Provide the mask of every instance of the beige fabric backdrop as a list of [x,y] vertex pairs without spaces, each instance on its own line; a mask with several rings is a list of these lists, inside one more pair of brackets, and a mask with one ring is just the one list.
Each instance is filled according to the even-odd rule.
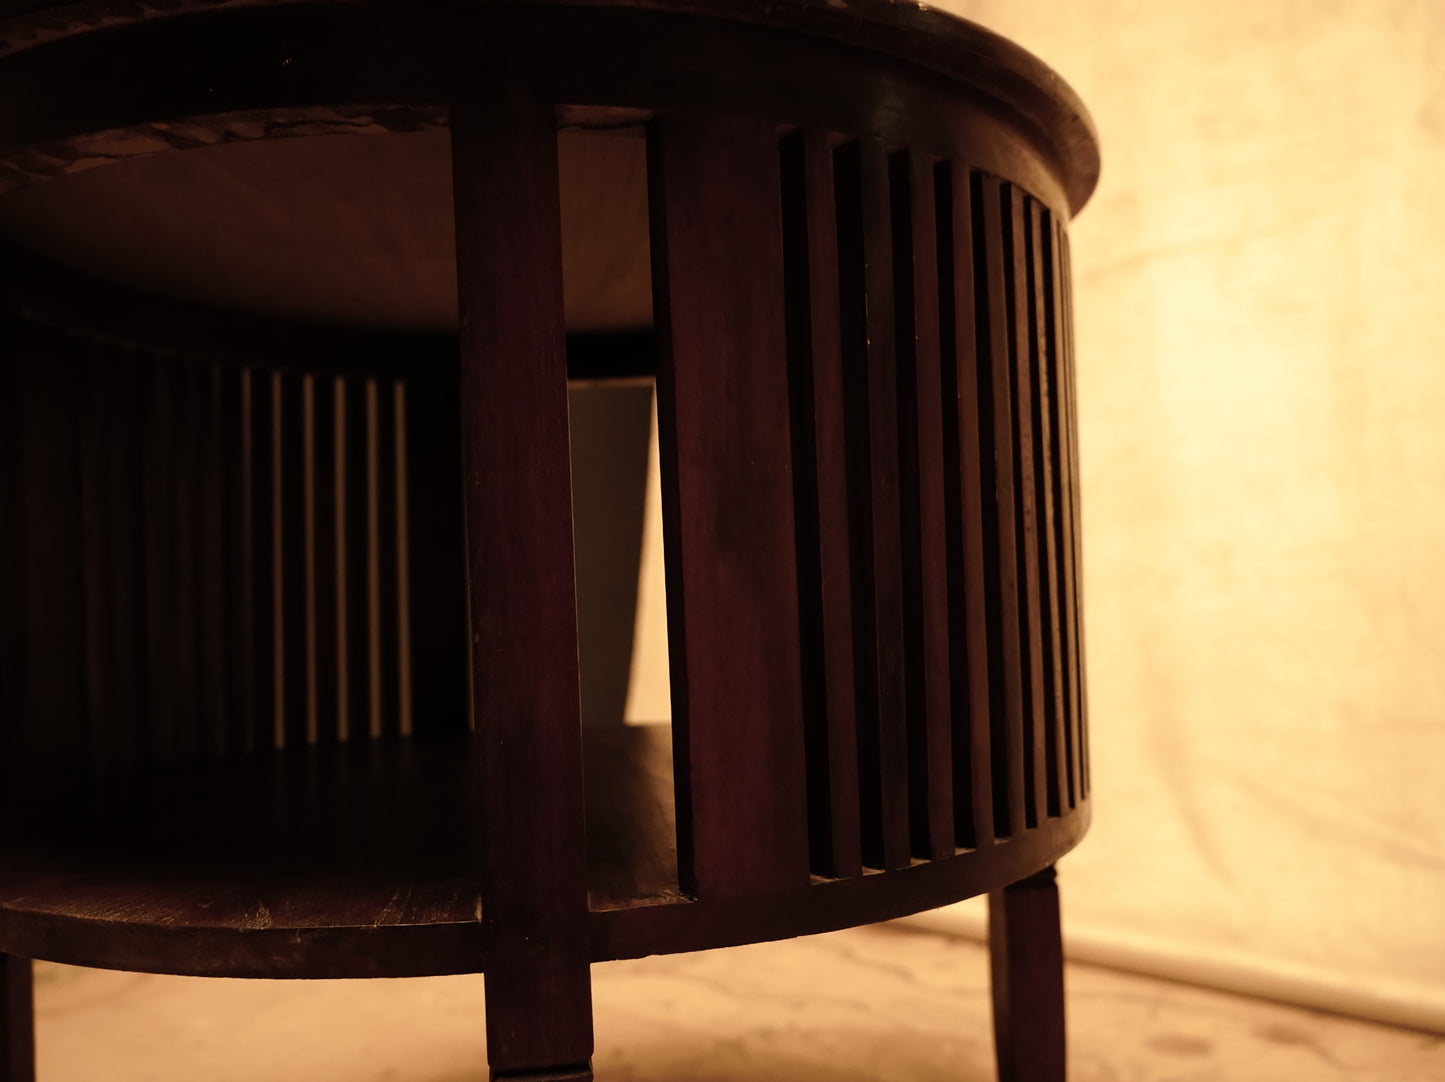
[[[1439,0],[1171,0],[1170,4],[1110,0],[951,0],[943,6],[1010,36],[1057,68],[1091,107],[1102,136],[1105,178],[1074,230],[1086,555],[1086,625],[1096,807],[1093,833],[1060,867],[1070,948],[1080,955],[1445,1030],[1445,11]],[[666,713],[656,608],[643,605],[633,716]],[[982,911],[975,903],[934,919],[976,930]],[[660,577],[644,577],[644,598],[660,599]]]

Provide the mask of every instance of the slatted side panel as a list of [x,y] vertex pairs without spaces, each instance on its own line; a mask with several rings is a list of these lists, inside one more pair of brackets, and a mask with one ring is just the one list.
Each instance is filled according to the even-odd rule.
[[1077,490],[1064,234],[1047,208],[1014,186],[956,163],[879,142],[804,131],[788,134],[780,145],[805,723],[812,867],[815,874],[835,877],[947,856],[1028,830],[1076,806],[1085,788],[1077,600]]
[[661,118],[648,131],[654,302],[659,338],[658,404],[672,675],[680,871],[684,888],[706,897],[786,890],[807,883],[809,869],[794,513],[779,149],[773,127],[744,120]]
[[982,542],[985,553],[990,693],[990,707],[996,712],[989,727],[994,833],[1004,837],[1072,809],[1087,795],[1078,591],[1077,462],[1073,378],[1069,350],[1066,236],[1047,208],[1013,185],[975,173],[970,187],[979,415],[977,428],[983,468]]
[[[410,615],[408,470],[405,389],[397,381],[360,375],[219,369],[215,372],[213,409],[222,435],[213,472],[226,483],[215,510],[224,544],[202,555],[217,562],[229,630],[223,652],[231,660],[219,682],[242,693],[220,703],[221,685],[208,687],[224,723],[208,722],[226,751],[303,746],[410,733],[412,726],[410,630],[400,626]],[[462,694],[459,667],[454,658],[451,669],[453,713],[459,715]],[[460,583],[460,557],[453,542],[452,585]],[[237,520],[239,537],[224,527]]]
[[[417,635],[426,654],[428,728],[465,725],[465,637],[455,402],[426,383],[414,408],[404,385],[391,378],[240,368],[120,346],[17,321],[6,332],[6,348],[16,358],[14,393],[6,397],[6,466],[0,496],[5,550],[3,718],[6,758],[18,778],[103,777],[200,758],[408,733],[415,727],[412,626],[419,612],[428,623]],[[411,555],[415,528],[428,556],[414,592]],[[411,494],[418,472],[427,507],[415,509]]]

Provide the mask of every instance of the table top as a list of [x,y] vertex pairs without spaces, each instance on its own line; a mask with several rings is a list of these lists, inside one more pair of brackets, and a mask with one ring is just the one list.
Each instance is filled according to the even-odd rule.
[[0,236],[90,277],[213,308],[337,326],[448,333],[456,320],[448,103],[473,92],[477,70],[502,67],[557,106],[568,330],[595,333],[643,329],[652,324],[644,124],[658,110],[735,109],[835,133],[873,131],[893,145],[933,144],[937,153],[1011,179],[1067,217],[1081,208],[1096,184],[1100,160],[1092,121],[1072,90],[1037,58],[987,30],[920,5],[866,0],[691,0],[687,3],[519,0],[424,4],[376,0],[156,0],[0,0],[0,100],[27,104],[0,116]]
[[1037,128],[1063,165],[1071,212],[1077,213],[1093,191],[1099,172],[1098,142],[1093,120],[1075,92],[1041,60],[1006,39],[968,21],[941,12],[926,4],[888,0],[622,0],[471,0],[467,3],[402,5],[384,0],[335,0],[323,5],[287,0],[0,0],[0,58],[97,31],[172,20],[185,15],[253,12],[259,9],[332,8],[350,15],[368,8],[405,8],[436,24],[507,9],[560,9],[623,9],[669,13],[764,26],[800,35],[829,39],[928,69],[999,100]]

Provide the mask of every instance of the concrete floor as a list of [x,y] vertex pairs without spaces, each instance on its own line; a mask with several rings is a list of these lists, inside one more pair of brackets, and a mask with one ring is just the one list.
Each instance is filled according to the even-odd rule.
[[[598,1082],[984,1082],[993,1078],[986,953],[980,945],[891,924],[772,944],[595,966],[596,1066]],[[279,982],[196,979],[96,971],[41,964],[37,969],[39,1082],[384,1082],[475,1082],[486,1078],[480,976],[377,981]],[[1445,1037],[1403,1030],[1081,966],[1068,973],[1072,1082],[1277,1082],[1442,1082],[1445,1078]]]

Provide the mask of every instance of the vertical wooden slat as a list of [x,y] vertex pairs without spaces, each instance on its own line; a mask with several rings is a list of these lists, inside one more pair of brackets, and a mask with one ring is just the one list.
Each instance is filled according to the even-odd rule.
[[409,572],[410,524],[409,520],[408,463],[409,434],[407,428],[406,385],[400,381],[392,383],[392,524],[394,579],[394,601],[397,731],[401,736],[410,736],[413,731],[412,626]]
[[[28,662],[26,645],[28,617],[25,565],[25,396],[22,384],[18,380],[11,393],[0,395],[0,710],[7,723],[0,725],[0,806],[10,803],[26,775],[24,753],[26,744],[20,725],[14,720],[28,717]],[[19,372],[24,364],[23,338],[18,324],[7,318],[0,307],[0,343],[5,359]]]
[[114,727],[112,713],[117,701],[111,640],[113,624],[113,593],[109,571],[110,553],[114,544],[110,522],[109,465],[113,452],[107,414],[114,408],[108,397],[105,376],[112,358],[101,346],[84,347],[83,369],[76,389],[84,396],[79,434],[81,450],[81,527],[85,605],[86,709],[89,765],[94,776],[109,776],[117,769],[111,758]]
[[272,573],[275,561],[273,485],[273,382],[271,373],[252,368],[246,372],[245,388],[244,481],[246,488],[245,516],[250,526],[244,533],[249,550],[247,563],[250,588],[248,624],[253,706],[245,747],[246,751],[274,746],[275,734],[276,676],[274,644],[276,615]]
[[35,330],[29,344],[47,362],[23,367],[25,581],[27,622],[27,713],[19,722],[28,736],[29,752],[24,760],[32,785],[63,776],[86,760],[87,732],[85,581],[83,574],[81,425],[80,391],[82,371],[64,345]]
[[457,103],[452,112],[452,139],[461,325],[461,397],[475,713],[479,754],[484,920],[488,935],[486,981],[488,1054],[493,1071],[567,1067],[564,1077],[590,1077],[592,1038],[586,921],[585,842],[556,142],[552,111],[509,89],[487,104]]
[[278,519],[273,525],[276,543],[275,596],[278,611],[276,623],[277,705],[276,732],[277,746],[305,747],[308,735],[307,548],[307,486],[310,467],[306,437],[308,425],[304,375],[290,372],[272,376],[273,391],[278,397],[274,405],[276,458],[273,464],[274,504]]
[[341,380],[331,375],[317,375],[311,383],[311,483],[308,503],[311,528],[308,562],[310,588],[309,634],[311,658],[308,691],[310,722],[307,739],[326,745],[337,741],[339,732],[338,655],[339,592],[338,547],[341,525],[336,514],[338,483],[337,456],[337,397]]
[[371,734],[372,704],[370,669],[371,608],[369,584],[369,552],[368,512],[369,500],[367,398],[367,381],[361,377],[347,377],[339,393],[341,405],[336,418],[336,444],[340,467],[337,482],[337,518],[342,535],[338,550],[338,652],[339,740],[368,739]]
[[1064,366],[1063,385],[1066,389],[1069,460],[1070,501],[1072,518],[1072,543],[1070,547],[1075,583],[1074,634],[1077,669],[1078,745],[1081,762],[1082,794],[1087,797],[1091,787],[1087,718],[1087,671],[1083,633],[1083,596],[1082,531],[1079,454],[1080,450],[1077,410],[1077,375],[1075,367],[1071,262],[1068,234],[1062,228],[1059,235],[1064,323]]
[[1005,226],[1006,294],[1009,299],[1015,434],[1014,447],[1017,558],[1021,574],[1015,601],[1019,610],[1023,697],[1025,825],[1035,827],[1046,815],[1046,757],[1039,566],[1035,540],[1038,530],[1035,475],[1036,434],[1033,426],[1032,389],[1036,344],[1034,337],[1033,296],[1030,287],[1030,236],[1026,194],[1011,184],[1004,187],[1007,221]]
[[467,713],[467,622],[465,596],[459,587],[465,582],[465,553],[463,548],[461,450],[455,397],[446,383],[416,380],[407,386],[407,430],[411,435],[407,465],[412,551],[418,554],[410,569],[413,634],[414,732],[465,729]]
[[304,465],[301,526],[303,557],[301,580],[303,603],[302,649],[298,652],[304,661],[303,705],[304,717],[304,743],[314,746],[318,741],[320,721],[319,708],[319,671],[318,640],[319,620],[318,557],[319,527],[317,508],[319,463],[317,421],[317,377],[309,373],[300,378],[302,460]]
[[1061,550],[1056,542],[1059,509],[1056,497],[1060,448],[1053,407],[1057,396],[1056,361],[1057,343],[1053,335],[1051,216],[1036,200],[1029,200],[1031,246],[1030,273],[1036,348],[1034,372],[1035,465],[1038,514],[1037,554],[1040,570],[1044,692],[1044,715],[1046,743],[1047,815],[1056,817],[1068,804],[1068,770],[1063,648],[1059,562]]
[[122,776],[136,768],[145,756],[149,673],[146,663],[146,592],[144,410],[146,380],[143,359],[125,350],[104,350],[102,390],[109,450],[105,480],[109,534],[105,576],[108,582],[110,625],[106,632],[110,653],[111,704],[105,722],[105,758],[112,773]]
[[379,387],[377,379],[369,378],[364,381],[362,414],[358,419],[362,428],[363,437],[365,486],[364,495],[365,611],[366,732],[371,739],[379,738],[385,730],[385,674],[383,668],[383,555],[384,535],[381,520],[383,502],[381,494],[381,447]]
[[847,459],[837,266],[837,228],[832,153],[824,133],[809,131],[791,134],[782,147],[783,202],[792,424],[805,719],[806,724],[810,843],[814,872],[835,877],[859,876],[862,869],[859,798]]
[[896,152],[891,158],[899,400],[902,546],[905,590],[905,678],[907,690],[912,853],[916,856],[940,860],[954,853],[949,615],[937,249],[932,161],[918,150]]
[[170,763],[176,754],[178,720],[174,663],[177,646],[174,575],[176,558],[174,526],[175,479],[177,472],[175,457],[176,388],[165,359],[152,357],[143,364],[145,391],[142,426],[143,450],[144,587],[146,628],[144,657],[148,692],[144,725],[148,738],[147,759],[154,763]]
[[0,1082],[35,1082],[35,1055],[32,963],[29,958],[0,953]]
[[976,312],[979,321],[978,362],[982,480],[981,490],[985,543],[985,573],[990,649],[990,698],[994,832],[997,837],[1009,836],[1025,827],[1023,664],[1019,607],[1019,581],[1015,488],[1011,346],[1012,310],[1005,286],[1009,274],[1005,250],[1007,217],[1001,182],[989,176],[973,174]]
[[1050,289],[1051,381],[1053,388],[1053,427],[1057,448],[1054,484],[1056,514],[1055,531],[1060,587],[1059,622],[1063,663],[1064,733],[1067,757],[1067,794],[1069,807],[1075,807],[1082,796],[1082,779],[1080,774],[1078,664],[1075,611],[1076,606],[1071,471],[1073,455],[1068,417],[1071,388],[1067,385],[1065,325],[1061,239],[1062,224],[1055,220],[1050,231]]
[[658,398],[677,773],[680,869],[686,889],[708,896],[745,894],[807,883],[808,863],[799,639],[777,137],[770,125],[738,120],[663,118],[648,131],[654,294],[660,342]]
[[227,547],[230,540],[225,520],[226,491],[225,460],[227,449],[224,441],[231,430],[225,418],[226,404],[222,370],[212,364],[202,370],[197,408],[200,436],[198,512],[199,516],[198,541],[199,548],[197,610],[201,639],[198,666],[198,697],[204,721],[197,733],[197,752],[204,756],[221,756],[225,751],[230,711],[234,708],[227,686],[227,639],[233,618],[226,605]]
[[379,379],[370,381],[368,389],[369,463],[370,484],[369,527],[371,631],[370,663],[372,671],[373,705],[373,734],[395,735],[399,731],[398,560],[396,438],[394,380]]
[[907,709],[903,651],[903,600],[897,386],[889,174],[885,147],[878,138],[866,137],[840,148],[835,157],[839,231],[840,291],[844,324],[843,349],[850,443],[849,470],[853,492],[854,599],[859,729],[860,798],[865,863],[882,868],[904,867],[910,860],[908,781]]
[[949,569],[950,640],[955,728],[952,742],[956,840],[960,846],[983,848],[994,841],[990,722],[990,665],[985,528],[983,508],[978,359],[980,325],[975,302],[975,258],[972,191],[967,168],[947,161],[936,169],[941,318],[942,375],[940,397],[944,404],[948,548],[953,561]]
[[238,754],[251,750],[256,729],[257,681],[255,676],[254,527],[252,508],[252,429],[251,372],[242,368],[222,368],[219,373],[219,434],[221,449],[221,475],[222,559],[225,570],[224,607],[227,617],[225,624],[225,673],[222,683],[225,712],[224,747],[227,753]]
[[180,356],[166,367],[167,377],[174,382],[175,420],[173,430],[173,457],[175,473],[172,514],[174,564],[169,586],[174,614],[175,652],[172,661],[175,711],[174,754],[180,760],[192,759],[201,743],[199,729],[203,725],[201,692],[202,628],[199,609],[201,594],[200,571],[202,468],[206,409],[204,373],[199,360]]

